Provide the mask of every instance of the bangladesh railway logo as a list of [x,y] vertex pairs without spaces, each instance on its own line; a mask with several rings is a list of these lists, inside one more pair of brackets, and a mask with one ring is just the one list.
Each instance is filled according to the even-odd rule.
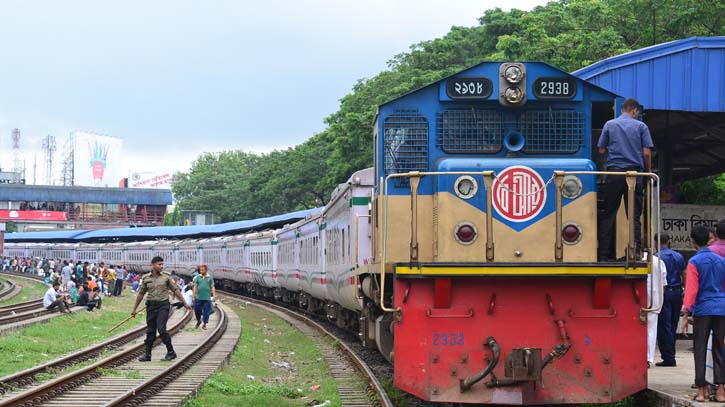
[[499,173],[493,187],[493,205],[498,213],[507,220],[515,222],[524,222],[532,219],[540,213],[546,201],[546,193],[544,181],[538,173],[529,167],[521,166],[511,166]]

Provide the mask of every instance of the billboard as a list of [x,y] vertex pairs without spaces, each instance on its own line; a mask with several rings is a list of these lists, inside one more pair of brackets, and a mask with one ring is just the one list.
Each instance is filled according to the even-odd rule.
[[171,189],[171,184],[173,176],[171,172],[130,172],[128,179],[128,188],[141,188],[164,189]]
[[7,220],[16,221],[20,220],[49,221],[67,221],[67,215],[65,212],[55,211],[43,211],[21,210],[0,210],[0,220]]
[[122,139],[83,132],[73,132],[74,147],[73,184],[77,186],[115,187],[122,177]]

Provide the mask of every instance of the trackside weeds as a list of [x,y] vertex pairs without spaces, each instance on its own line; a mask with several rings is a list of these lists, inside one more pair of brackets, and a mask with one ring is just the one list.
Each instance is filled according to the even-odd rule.
[[313,343],[299,331],[275,316],[251,306],[245,307],[234,303],[228,304],[239,315],[242,325],[242,333],[240,341],[227,366],[207,380],[197,395],[185,405],[193,407],[222,406],[312,406],[316,405],[337,406],[341,405],[337,392],[336,384],[322,355]]

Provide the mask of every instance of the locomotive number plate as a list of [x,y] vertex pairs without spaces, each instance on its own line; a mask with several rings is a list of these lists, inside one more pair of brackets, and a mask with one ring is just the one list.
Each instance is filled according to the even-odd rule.
[[533,91],[535,96],[539,99],[570,99],[576,96],[577,91],[576,80],[572,78],[562,77],[540,77],[535,80],[533,84]]
[[485,77],[470,77],[468,78],[452,78],[447,81],[446,86],[446,94],[452,99],[486,99],[492,94],[493,86],[492,81]]
[[465,338],[463,333],[450,332],[452,333],[433,333],[433,346],[464,346]]

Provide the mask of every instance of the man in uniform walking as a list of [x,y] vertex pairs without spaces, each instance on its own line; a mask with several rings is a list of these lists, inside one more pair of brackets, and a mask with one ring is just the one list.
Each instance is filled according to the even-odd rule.
[[167,353],[162,360],[169,361],[177,357],[172,345],[171,338],[166,329],[170,309],[169,292],[173,293],[181,302],[187,310],[191,310],[190,305],[186,303],[171,275],[163,271],[164,262],[161,257],[157,256],[152,259],[152,271],[142,278],[135,304],[130,316],[135,317],[139,305],[148,292],[146,303],[147,323],[145,346],[145,353],[138,361],[150,361],[153,344],[155,340],[157,330],[162,341],[166,345]]

